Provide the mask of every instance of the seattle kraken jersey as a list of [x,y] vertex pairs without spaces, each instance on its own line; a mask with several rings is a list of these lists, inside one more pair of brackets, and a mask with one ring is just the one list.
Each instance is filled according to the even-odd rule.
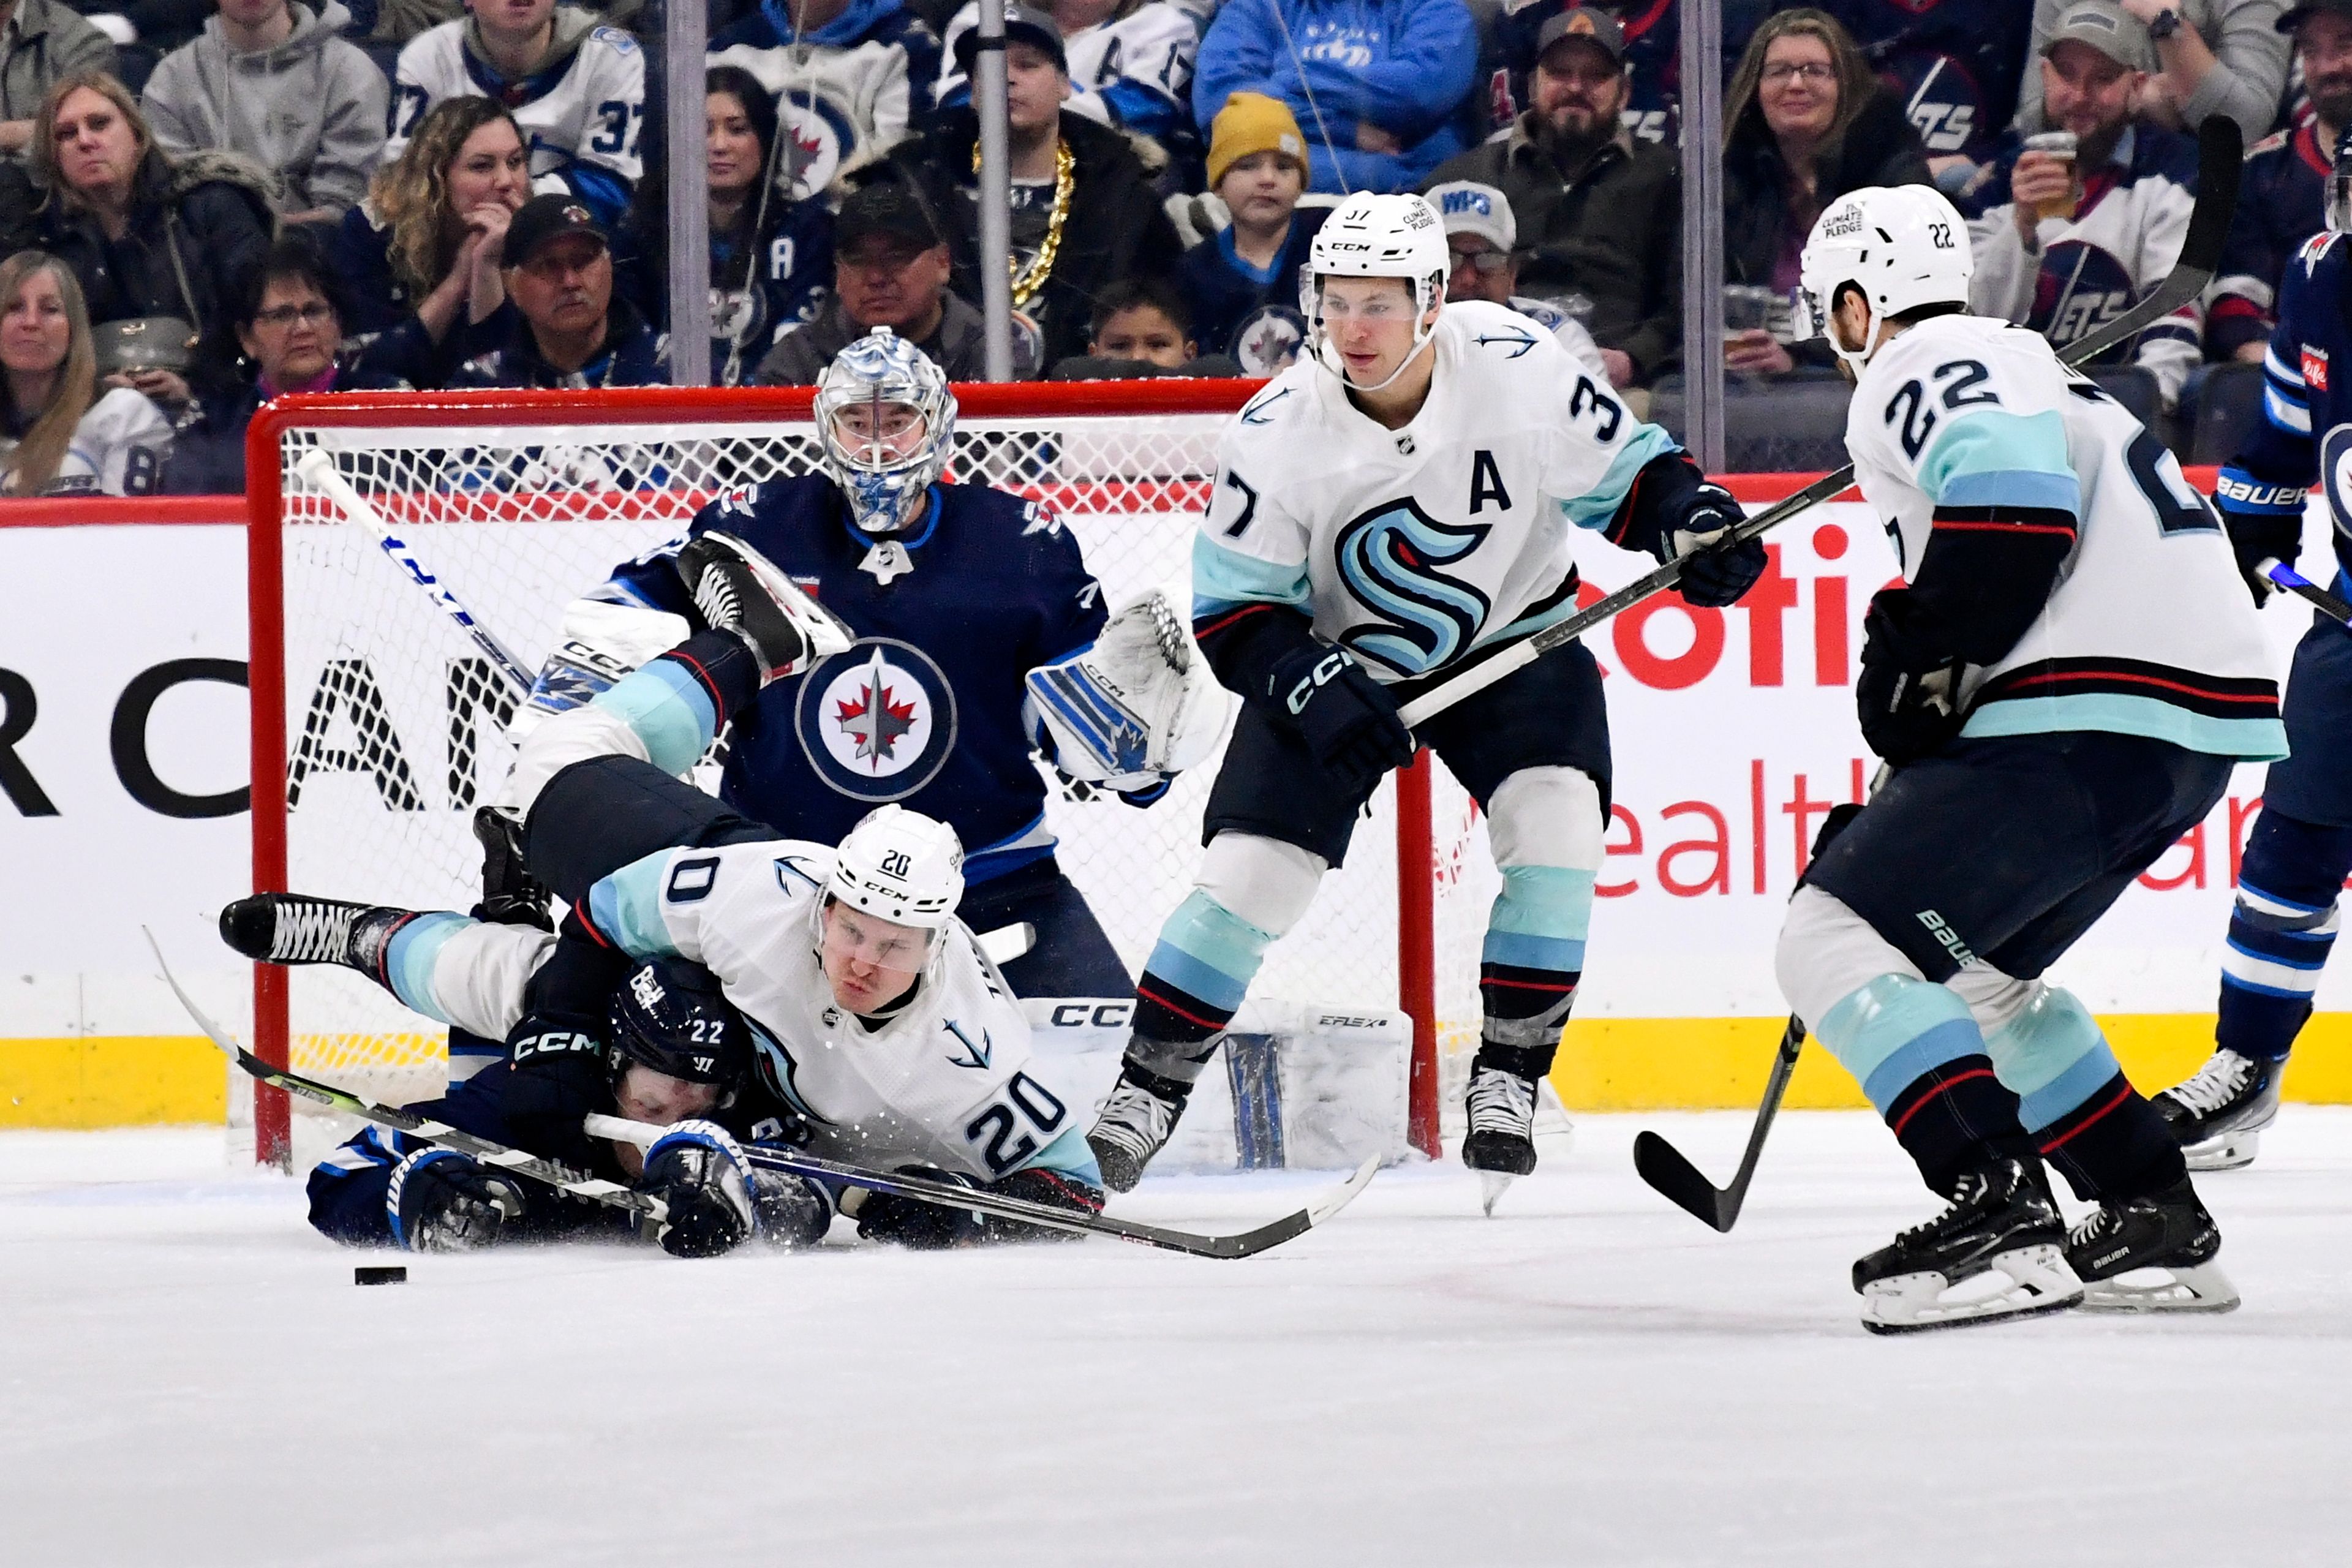
[[392,128],[383,156],[387,164],[399,157],[423,115],[434,105],[454,97],[487,96],[506,104],[528,142],[535,190],[541,194],[572,192],[610,226],[625,216],[643,168],[638,148],[646,110],[646,59],[635,38],[618,29],[595,25],[585,14],[564,6],[555,12],[554,45],[544,68],[531,77],[507,82],[469,44],[471,19],[454,20],[420,34],[400,51],[396,64]]
[[744,68],[776,97],[781,131],[788,139],[776,177],[780,192],[795,202],[821,195],[841,175],[877,161],[927,118],[940,50],[929,26],[896,0],[855,0],[833,22],[794,36],[778,3],[754,11],[711,39],[709,64]]
[[1932,533],[2006,531],[2071,533],[2074,542],[2043,607],[2009,651],[1987,666],[1966,668],[1961,684],[1969,737],[2086,730],[2139,735],[2222,756],[2270,761],[2286,753],[2269,650],[2219,521],[2163,447],[2113,399],[2063,367],[2044,338],[1987,318],[1953,315],[1922,321],[1878,349],[1863,373],[1849,407],[1847,443],[1864,497],[1885,521],[1906,576],[1916,580]]
[[1496,304],[1469,300],[1444,307],[1433,334],[1434,376],[1425,405],[1405,428],[1391,432],[1356,409],[1332,371],[1303,356],[1244,406],[1220,439],[1215,492],[1194,543],[1195,626],[1251,603],[1285,605],[1310,616],[1317,636],[1351,648],[1377,678],[1388,683],[1431,674],[1486,643],[1534,632],[1573,613],[1577,576],[1568,543],[1571,529],[1610,526],[1647,462],[1678,449],[1660,427],[1639,421],[1541,325]]
[[[691,531],[717,528],[742,537],[848,624],[859,640],[796,680],[772,685],[733,728],[721,796],[739,812],[796,837],[835,843],[876,805],[893,801],[950,823],[967,847],[966,879],[975,885],[1050,854],[1055,842],[1044,821],[1045,787],[1022,717],[1026,671],[1088,645],[1107,620],[1099,591],[1074,540],[1045,506],[980,486],[937,484],[928,514],[903,545],[911,567],[885,584],[859,569],[872,546],[855,531],[838,489],[820,475],[767,481],[749,496],[705,508]],[[690,605],[671,562],[682,540],[622,566],[594,597],[687,614]]]
[[2215,496],[2231,510],[2300,517],[2315,478],[2323,492],[2339,568],[2352,573],[2352,395],[2338,396],[2334,383],[2352,374],[2352,321],[2347,321],[2347,289],[2352,289],[2352,238],[2324,230],[2308,240],[2289,262],[2280,280],[2276,323],[2266,352],[2263,412],[2220,477]]
[[[1160,137],[1191,118],[1190,95],[1194,58],[1200,37],[1192,19],[1165,0],[1148,0],[1124,16],[1113,16],[1092,26],[1068,30],[1063,36],[1072,94],[1064,106],[1102,122]],[[970,102],[970,83],[954,58],[958,38],[977,25],[977,5],[966,3],[947,26],[936,100],[944,108]]]

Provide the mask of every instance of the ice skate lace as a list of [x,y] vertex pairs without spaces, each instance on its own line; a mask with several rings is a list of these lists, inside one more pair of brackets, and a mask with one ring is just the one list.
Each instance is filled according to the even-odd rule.
[[740,622],[741,612],[740,600],[728,573],[715,569],[705,569],[696,584],[694,598],[707,623],[714,627],[732,628]]
[[1173,1109],[1160,1097],[1137,1085],[1121,1082],[1109,1097],[1093,1131],[1094,1137],[1148,1159],[1167,1139],[1174,1121]]
[[2069,1249],[2077,1249],[2091,1246],[2107,1235],[2120,1228],[2120,1217],[2112,1210],[2102,1205],[2070,1228],[2068,1235]]
[[1483,1070],[1475,1074],[1465,1099],[1469,1131],[1496,1131],[1526,1138],[1531,1125],[1535,1098],[1535,1085],[1513,1073],[1496,1070]]
[[2216,1051],[2196,1075],[2168,1091],[2173,1099],[2202,1117],[2221,1110],[2242,1092],[2258,1068],[2254,1059],[2227,1049]]
[[1899,1233],[1895,1242],[1898,1246],[1913,1244],[1931,1237],[1951,1224],[1962,1212],[1981,1202],[1986,1195],[1990,1184],[1983,1174],[1970,1173],[1959,1178],[1954,1194],[1947,1208],[1929,1219]]
[[270,954],[278,962],[334,962],[343,958],[352,918],[351,910],[331,904],[290,899],[275,905]]

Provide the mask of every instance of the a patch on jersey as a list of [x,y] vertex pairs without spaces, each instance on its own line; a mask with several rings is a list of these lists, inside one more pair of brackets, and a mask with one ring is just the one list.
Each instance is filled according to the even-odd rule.
[[2315,272],[2316,267],[2335,242],[2342,237],[2330,230],[2321,229],[2304,243],[2296,257],[2297,263],[2303,267],[2308,279]]
[[[2060,348],[2076,342],[2129,310],[2138,297],[2129,272],[2119,259],[2103,249],[2075,239],[2050,245],[2035,281],[2033,304],[2027,324]],[[2131,345],[2123,342],[2100,357],[2102,363],[2121,359]]]
[[879,804],[904,799],[930,783],[954,748],[958,729],[954,690],[938,665],[924,651],[897,638],[868,638],[820,663],[803,678],[794,706],[795,730],[813,769],[832,789],[851,798]]
[[592,30],[591,38],[612,47],[620,54],[625,55],[635,52],[638,47],[636,39],[628,33],[612,26],[598,26]]
[[[1306,339],[1307,325],[1304,316],[1295,309],[1269,303],[1247,314],[1237,327],[1226,350],[1247,375],[1272,377],[1295,362]],[[1244,410],[1244,422],[1263,423],[1248,419],[1249,410]]]
[[1387,626],[1356,626],[1339,639],[1360,656],[1406,677],[1420,674],[1455,658],[1474,642],[1492,606],[1486,595],[1477,588],[1445,574],[1438,569],[1472,554],[1491,530],[1489,524],[1454,525],[1433,520],[1409,497],[1368,510],[1343,527],[1333,541],[1333,556],[1346,588],[1368,613],[1391,623]]
[[2320,471],[2333,526],[2341,539],[2352,540],[2352,424],[2339,424],[2328,431],[2320,445]]
[[2301,370],[2307,387],[2315,391],[2324,392],[2327,390],[2327,378],[2329,357],[2328,351],[2303,345],[2300,353]]
[[823,193],[859,149],[859,135],[853,119],[827,96],[796,89],[784,94],[780,105],[780,131],[787,139],[777,178],[779,190],[793,201],[805,201]]

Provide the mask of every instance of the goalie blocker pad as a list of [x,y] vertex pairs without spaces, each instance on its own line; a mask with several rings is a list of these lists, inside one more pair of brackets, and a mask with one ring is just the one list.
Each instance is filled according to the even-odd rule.
[[1151,788],[1208,757],[1223,731],[1228,702],[1165,595],[1157,591],[1114,613],[1093,645],[1027,672],[1024,714],[1036,748],[1068,776],[1125,792]]

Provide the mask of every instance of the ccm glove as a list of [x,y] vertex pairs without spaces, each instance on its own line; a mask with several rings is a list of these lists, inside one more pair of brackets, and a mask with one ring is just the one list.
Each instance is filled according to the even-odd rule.
[[603,1043],[573,1020],[536,1013],[527,1014],[507,1038],[509,1076],[504,1097],[504,1111],[517,1144],[533,1153],[586,1167],[593,1151],[581,1124],[585,1114],[608,1108],[612,1080]]
[[1958,733],[1963,721],[1956,696],[1961,659],[1938,648],[1917,604],[1905,587],[1885,589],[1874,597],[1864,621],[1864,643],[1856,693],[1859,724],[1867,745],[1889,763],[1898,767],[1934,753]]
[[495,1243],[504,1224],[522,1215],[525,1204],[519,1183],[506,1174],[490,1171],[458,1151],[436,1146],[412,1152],[394,1170],[385,1202],[393,1237],[398,1246],[411,1251],[446,1252],[471,1250]]
[[1400,717],[1396,700],[1346,649],[1320,643],[1281,658],[1271,668],[1267,696],[1292,719],[1318,764],[1343,788],[1368,792],[1385,773],[1411,762],[1414,740]]
[[733,1137],[715,1122],[696,1119],[677,1123],[647,1150],[637,1191],[663,1201],[668,1212],[656,1235],[661,1247],[674,1257],[711,1258],[730,1251],[755,1232],[757,1222],[751,1166]]
[[1722,542],[1729,530],[1743,521],[1745,513],[1731,494],[1717,485],[1705,484],[1698,487],[1685,515],[1667,538],[1668,555],[1661,557],[1684,563],[1679,590],[1687,603],[1698,607],[1726,607],[1738,601],[1762,575],[1769,562],[1761,539],[1751,539],[1727,548]]
[[2258,606],[2265,603],[2271,595],[2284,591],[2261,573],[2263,563],[2272,560],[2292,567],[2300,551],[2302,526],[2301,516],[2233,511],[2224,506],[2221,510],[2226,531],[2242,577]]

